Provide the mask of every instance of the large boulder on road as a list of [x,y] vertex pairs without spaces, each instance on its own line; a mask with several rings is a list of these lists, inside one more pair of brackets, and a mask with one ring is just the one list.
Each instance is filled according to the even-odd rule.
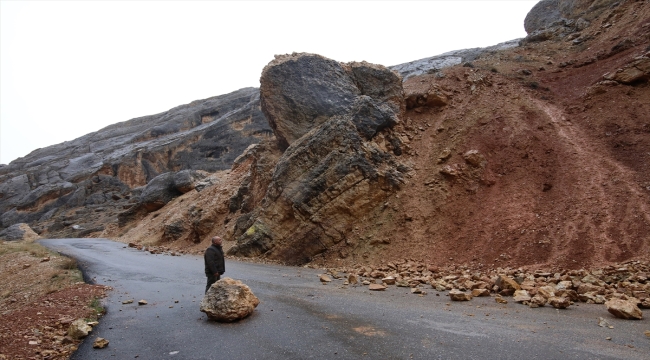
[[209,319],[221,322],[232,322],[247,317],[252,313],[259,303],[259,299],[254,295],[249,287],[240,281],[229,278],[223,278],[212,285],[204,297],[200,305],[200,311],[206,313]]

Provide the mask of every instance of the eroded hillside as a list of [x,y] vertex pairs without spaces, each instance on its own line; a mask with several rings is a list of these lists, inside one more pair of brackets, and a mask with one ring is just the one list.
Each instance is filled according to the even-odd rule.
[[[150,182],[133,203],[92,236],[109,236],[125,242],[191,252],[203,251],[211,235],[223,235],[229,253],[296,264],[309,263],[330,266],[379,263],[406,258],[437,265],[466,264],[475,267],[522,266],[579,268],[650,256],[650,87],[650,7],[648,1],[588,1],[546,0],[539,3],[524,21],[529,37],[490,48],[458,51],[393,67],[404,79],[400,86],[393,84],[387,68],[365,63],[342,64],[310,54],[297,54],[276,58],[267,68],[288,62],[296,65],[278,69],[275,80],[262,76],[261,106],[275,134],[246,149],[229,170],[205,173],[184,182],[193,185],[184,191],[173,193],[181,182],[170,175]],[[326,74],[311,82],[297,80],[312,79],[314,73]],[[327,68],[312,68],[317,61]]]
[[[594,7],[589,1],[578,4],[552,21],[527,21],[528,37],[518,46],[484,51],[452,67],[433,67],[410,76],[403,83],[406,111],[397,125],[383,129],[371,139],[372,146],[392,152],[407,168],[404,184],[358,216],[336,241],[324,243],[322,234],[302,241],[319,241],[301,259],[324,265],[371,263],[407,258],[443,265],[452,263],[491,267],[509,265],[580,267],[647,257],[650,238],[650,170],[650,109],[648,79],[650,12],[647,1],[629,1]],[[283,153],[271,141],[221,177],[224,185],[210,193],[186,195],[153,214],[123,236],[122,240],[199,250],[205,246],[208,235],[226,234],[227,248],[245,243],[257,229],[253,225],[272,178],[273,168]],[[210,225],[198,238],[191,233],[196,210],[211,212]],[[294,263],[297,259],[278,256],[271,245],[254,255]],[[174,222],[181,228],[176,242],[166,242],[165,230]],[[399,152],[395,152],[393,137],[398,139]],[[267,218],[286,216],[277,212]],[[264,241],[273,243],[273,236]]]

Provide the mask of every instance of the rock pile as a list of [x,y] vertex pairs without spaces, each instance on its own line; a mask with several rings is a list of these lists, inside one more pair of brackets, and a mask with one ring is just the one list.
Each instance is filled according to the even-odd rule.
[[[626,319],[642,319],[642,308],[650,309],[650,262],[631,261],[598,269],[586,270],[527,271],[523,269],[500,268],[491,270],[477,270],[464,267],[455,267],[442,268],[410,260],[395,261],[378,266],[360,266],[353,268],[327,269],[329,274],[336,279],[348,279],[352,276],[359,276],[362,283],[375,287],[379,284],[384,287],[391,285],[420,288],[428,285],[440,292],[447,292],[452,301],[468,301],[477,296],[496,296],[496,302],[508,303],[504,297],[512,297],[513,301],[527,305],[532,308],[548,305],[560,309],[564,309],[577,302],[592,304],[605,304],[609,312],[618,317]],[[343,286],[352,285],[349,281],[344,281]]]
[[249,287],[240,281],[229,278],[223,278],[212,285],[205,295],[200,305],[200,311],[206,313],[209,319],[221,322],[231,322],[242,319],[248,316],[252,313],[259,303],[259,299],[253,294]]

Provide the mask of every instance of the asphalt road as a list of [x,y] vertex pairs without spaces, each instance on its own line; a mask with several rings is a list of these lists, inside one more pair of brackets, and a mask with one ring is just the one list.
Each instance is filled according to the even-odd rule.
[[[97,283],[112,286],[113,290],[105,301],[107,313],[72,358],[79,359],[387,359],[650,359],[650,339],[643,334],[650,326],[650,320],[631,321],[619,320],[608,314],[604,306],[581,304],[562,311],[547,307],[532,309],[511,301],[505,305],[497,304],[493,298],[476,298],[470,302],[451,302],[446,295],[428,287],[426,296],[412,295],[410,289],[391,287],[383,292],[369,292],[366,286],[343,288],[341,279],[322,286],[317,278],[321,270],[257,264],[227,260],[225,276],[244,281],[261,301],[252,316],[238,322],[227,324],[209,321],[199,309],[205,286],[202,257],[154,255],[106,239],[59,239],[40,241],[43,245],[77,259],[87,275]],[[104,349],[92,349],[92,343],[97,336],[109,339],[110,345]],[[615,329],[597,326],[599,317],[604,317]],[[139,299],[145,299],[149,305],[137,306]],[[122,300],[133,299],[133,304],[123,305]]]

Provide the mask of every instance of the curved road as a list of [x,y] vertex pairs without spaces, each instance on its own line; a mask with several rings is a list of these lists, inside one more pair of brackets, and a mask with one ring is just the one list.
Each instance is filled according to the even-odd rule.
[[[452,302],[443,294],[429,288],[426,296],[412,295],[410,289],[391,287],[382,293],[371,292],[364,286],[342,288],[342,279],[322,286],[318,279],[319,270],[258,264],[226,260],[226,276],[238,279],[249,285],[261,302],[252,316],[238,322],[226,324],[209,321],[198,309],[205,285],[202,257],[154,255],[105,239],[60,239],[40,241],[43,245],[77,259],[87,275],[97,283],[114,287],[105,301],[107,313],[74,355],[74,359],[418,359],[650,359],[650,339],[642,333],[650,328],[648,319],[637,321],[619,320],[608,314],[603,305],[578,305],[562,311],[548,307],[533,309],[511,302],[505,305],[497,304],[493,298],[476,298],[470,302]],[[98,336],[108,339],[111,345],[104,349],[92,349],[92,342]],[[602,328],[597,325],[600,315],[613,325],[614,329]],[[139,299],[146,299],[149,305],[137,306]],[[123,305],[122,300],[133,299],[135,303]]]

